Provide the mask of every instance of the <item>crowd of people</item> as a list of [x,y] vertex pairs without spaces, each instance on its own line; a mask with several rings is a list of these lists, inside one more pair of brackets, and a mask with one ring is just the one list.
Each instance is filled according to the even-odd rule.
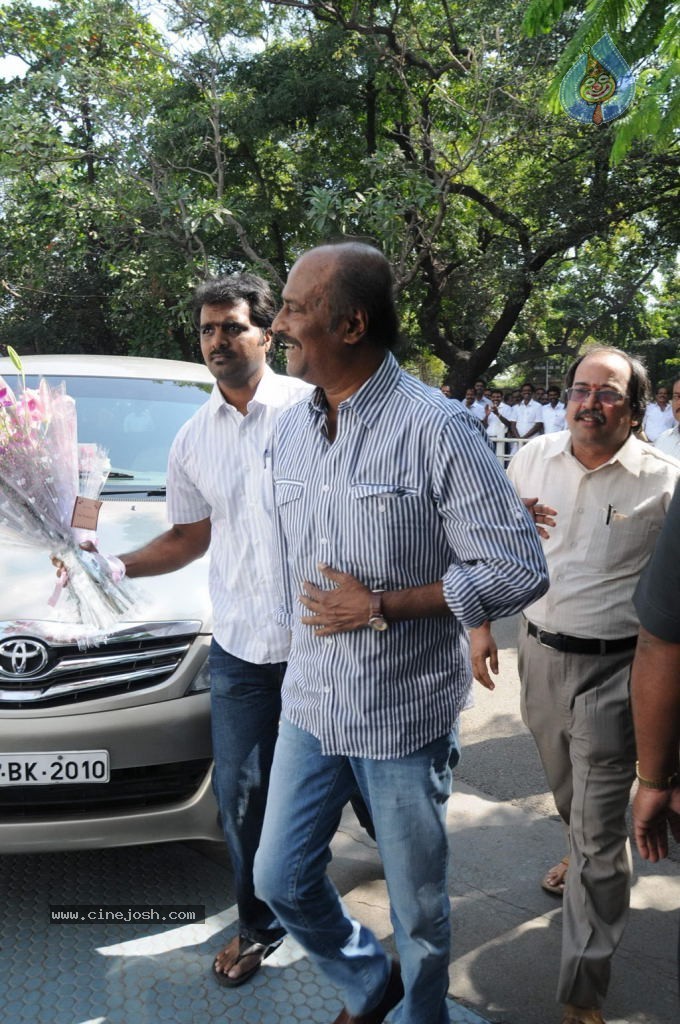
[[[554,383],[545,388],[526,381],[519,388],[505,391],[495,386],[488,386],[484,380],[478,379],[473,386],[466,389],[463,403],[468,412],[480,421],[501,462],[507,463],[524,441],[543,433],[552,433],[565,429],[565,406],[561,398],[561,388]],[[440,390],[450,398],[450,388],[445,384]]]
[[[360,243],[341,243],[304,252],[290,271],[279,312],[266,282],[249,274],[210,280],[196,290],[196,318],[203,356],[216,380],[210,401],[181,430],[171,451],[168,478],[169,530],[139,550],[119,556],[131,577],[172,571],[210,549],[210,584],[215,620],[211,667],[216,796],[235,873],[239,927],[210,966],[217,983],[233,987],[247,982],[288,932],[343,994],[344,1007],[333,1024],[381,1024],[392,1010],[400,1024],[446,1024],[450,937],[446,806],[459,753],[458,719],[469,698],[473,674],[486,686],[498,662],[490,622],[522,611],[519,646],[523,717],[536,741],[564,828],[569,852],[550,889],[564,898],[563,952],[558,987],[563,1024],[601,1024],[610,964],[626,923],[631,874],[624,815],[634,779],[656,797],[638,805],[636,833],[643,856],[663,856],[667,821],[676,831],[680,804],[677,734],[667,725],[662,757],[648,741],[655,722],[644,695],[649,669],[640,664],[636,724],[645,743],[637,768],[628,690],[643,597],[633,595],[680,478],[680,463],[660,443],[677,443],[678,425],[648,414],[648,378],[641,362],[614,348],[591,349],[570,367],[564,391],[525,384],[511,397],[478,381],[459,404],[402,371],[392,353],[399,333],[390,266],[379,250]],[[383,863],[399,960],[389,957],[372,931],[348,912],[326,872],[331,841],[348,800],[375,837]],[[648,634],[677,657],[678,622],[644,611]],[[501,444],[525,441],[506,473],[470,414]],[[274,375],[265,357],[274,340],[285,350],[289,377]],[[660,427],[656,448],[636,435],[651,420]],[[673,385],[671,415],[680,416],[680,381]]]

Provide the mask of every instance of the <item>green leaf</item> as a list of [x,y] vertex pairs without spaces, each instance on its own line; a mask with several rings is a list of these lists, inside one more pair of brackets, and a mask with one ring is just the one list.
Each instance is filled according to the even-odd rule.
[[8,355],[19,373],[23,376],[24,375],[23,366],[19,355],[16,351],[12,346],[8,345],[7,350]]

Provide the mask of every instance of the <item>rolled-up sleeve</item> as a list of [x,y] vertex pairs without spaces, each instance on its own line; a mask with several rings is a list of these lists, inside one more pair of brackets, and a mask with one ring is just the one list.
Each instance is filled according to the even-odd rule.
[[548,571],[535,525],[494,455],[476,429],[461,417],[453,417],[443,426],[436,452],[434,474],[435,499],[454,558],[443,577],[444,598],[452,613],[467,627],[479,626],[485,621],[515,614],[545,593],[549,585]]

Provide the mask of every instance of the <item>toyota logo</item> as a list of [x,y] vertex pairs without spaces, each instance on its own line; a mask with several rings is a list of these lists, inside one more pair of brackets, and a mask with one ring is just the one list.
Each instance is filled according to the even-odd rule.
[[28,639],[11,639],[0,644],[0,673],[6,676],[32,676],[43,670],[48,662],[48,654],[46,646],[39,642]]

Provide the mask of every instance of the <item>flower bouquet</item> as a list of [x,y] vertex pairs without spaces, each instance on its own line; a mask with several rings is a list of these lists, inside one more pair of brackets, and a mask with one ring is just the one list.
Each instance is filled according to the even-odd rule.
[[75,602],[80,622],[94,630],[105,631],[128,614],[134,603],[134,591],[121,572],[116,570],[116,560],[82,549],[80,542],[93,539],[99,505],[97,498],[107,478],[110,466],[106,452],[97,445],[78,445],[76,407],[63,384],[53,389],[42,378],[37,389],[27,389],[19,356],[9,347],[8,353],[22,376],[22,392],[17,398],[4,379],[0,376],[0,526],[11,531],[19,543],[43,548],[65,567],[49,603],[55,604],[62,590]]

